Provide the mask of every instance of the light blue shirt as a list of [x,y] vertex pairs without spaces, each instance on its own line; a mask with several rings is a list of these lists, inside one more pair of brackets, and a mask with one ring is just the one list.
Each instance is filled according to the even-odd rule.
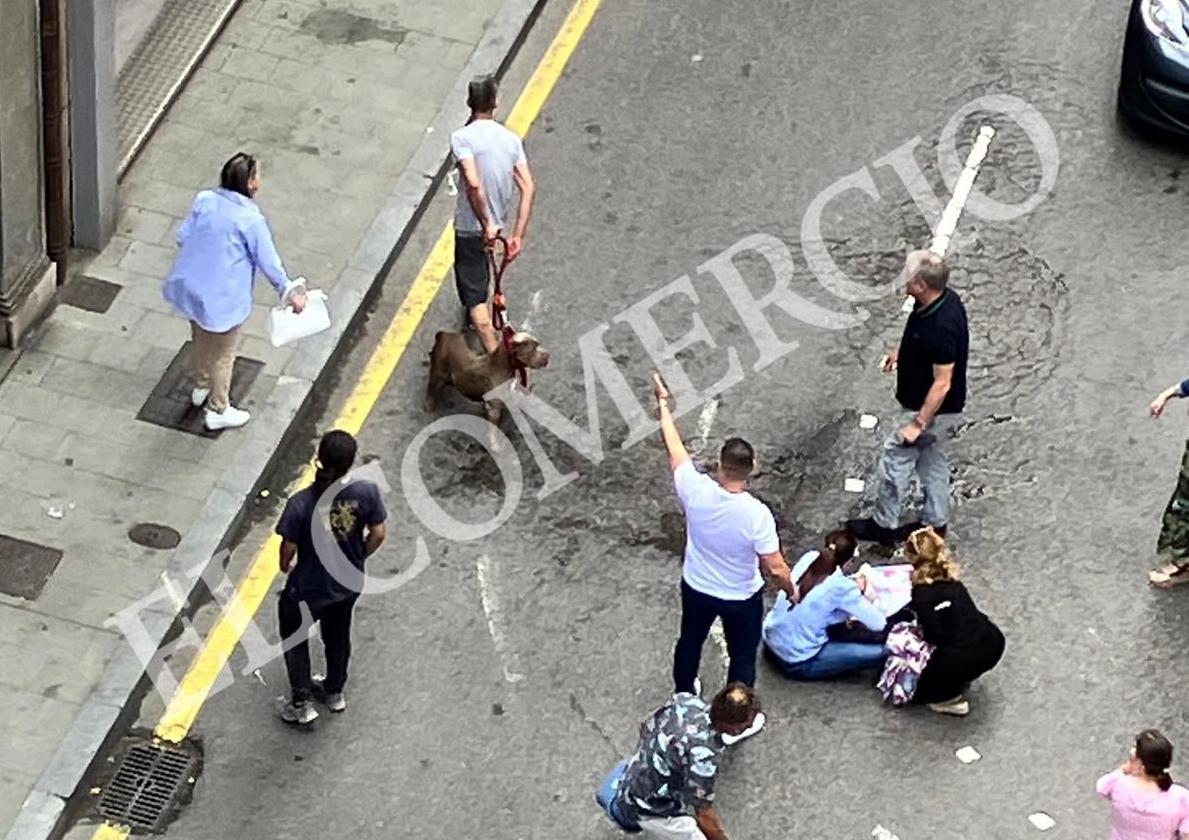
[[263,213],[253,199],[232,191],[218,188],[200,192],[195,199],[190,212],[177,233],[179,251],[164,288],[164,298],[182,314],[209,332],[223,333],[242,325],[251,314],[253,280],[258,269],[281,296],[292,285],[284,268]]
[[[789,663],[799,663],[813,658],[828,641],[827,627],[854,618],[874,632],[885,629],[886,618],[880,610],[864,596],[855,582],[837,569],[808,593],[800,603],[794,606],[782,590],[773,607],[764,619],[762,633],[765,644],[782,660]],[[793,569],[793,579],[797,581],[817,556],[817,552],[809,552],[800,559]]]

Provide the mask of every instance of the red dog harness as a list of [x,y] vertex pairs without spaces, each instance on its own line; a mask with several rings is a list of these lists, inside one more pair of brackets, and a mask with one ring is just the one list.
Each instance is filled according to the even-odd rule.
[[492,316],[493,326],[501,335],[503,345],[509,355],[513,369],[522,387],[527,388],[528,381],[527,368],[518,359],[513,351],[513,340],[517,331],[507,322],[505,314],[506,310],[502,288],[503,276],[509,264],[507,240],[500,234],[495,240],[502,246],[502,256],[497,264],[494,245],[488,247],[487,252],[489,273],[492,278],[494,289],[492,307]]

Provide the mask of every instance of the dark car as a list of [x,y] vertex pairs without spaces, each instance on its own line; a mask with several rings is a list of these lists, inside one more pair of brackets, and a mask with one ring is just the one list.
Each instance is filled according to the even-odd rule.
[[1136,126],[1189,136],[1189,0],[1133,0],[1125,39],[1118,99],[1119,112]]

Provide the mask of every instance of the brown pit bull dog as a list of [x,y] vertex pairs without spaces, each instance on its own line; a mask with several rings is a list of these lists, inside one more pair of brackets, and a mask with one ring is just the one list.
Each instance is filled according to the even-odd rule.
[[424,407],[427,412],[435,411],[443,388],[450,383],[465,397],[478,402],[484,402],[488,420],[497,426],[502,413],[502,405],[497,401],[486,401],[483,396],[493,389],[517,376],[520,370],[545,368],[549,361],[549,355],[535,338],[526,332],[517,332],[506,346],[503,342],[490,354],[477,354],[469,346],[463,334],[440,331],[436,334],[434,345],[430,353],[430,368]]

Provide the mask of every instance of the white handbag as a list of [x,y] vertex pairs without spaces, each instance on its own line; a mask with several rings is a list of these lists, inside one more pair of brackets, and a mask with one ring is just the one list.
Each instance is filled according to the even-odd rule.
[[306,305],[301,313],[296,313],[287,306],[278,306],[271,310],[269,324],[269,336],[273,347],[279,347],[316,334],[330,328],[330,316],[325,293],[320,290],[311,290],[306,293]]

